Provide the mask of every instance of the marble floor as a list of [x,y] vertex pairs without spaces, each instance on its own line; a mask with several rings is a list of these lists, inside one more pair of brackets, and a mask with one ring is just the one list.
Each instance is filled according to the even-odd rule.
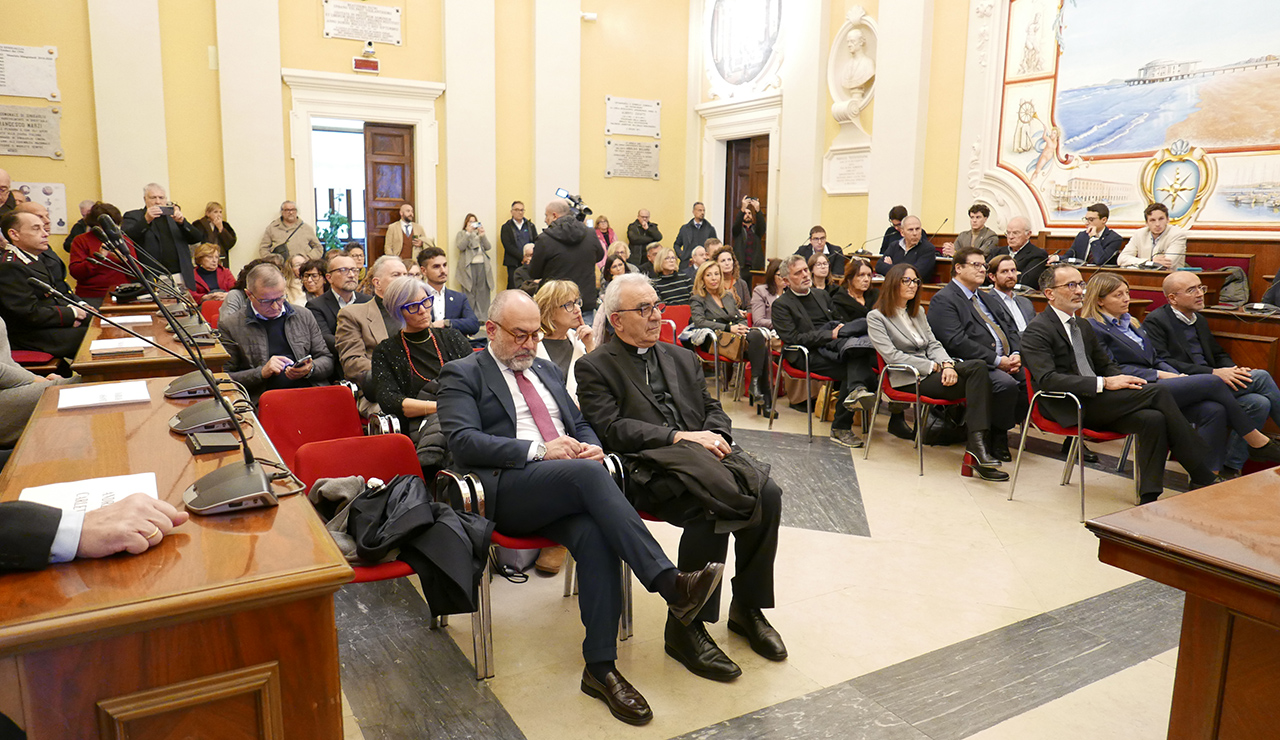
[[[473,680],[470,618],[456,616],[444,630],[429,630],[429,613],[411,580],[346,586],[337,597],[346,738],[518,738],[560,740],[625,736],[639,738],[919,738],[946,739],[1163,738],[1167,727],[1182,601],[1179,593],[1097,562],[1097,541],[1079,522],[1078,488],[1058,486],[1063,464],[1055,441],[1031,438],[1014,501],[1007,501],[1008,485],[959,477],[961,447],[926,447],[923,477],[912,445],[887,434],[881,417],[869,460],[830,441],[828,424],[816,424],[812,444],[805,438],[805,414],[784,408],[771,433],[747,404],[726,401],[741,443],[771,465],[787,496],[777,567],[777,607],[767,614],[787,642],[791,657],[780,664],[759,657],[720,620],[708,632],[744,668],[741,678],[725,685],[696,678],[662,651],[663,604],[635,585],[635,636],[619,645],[619,668],[647,697],[656,714],[653,723],[637,729],[615,721],[602,704],[578,691],[583,631],[574,598],[562,598],[563,580],[533,575],[521,585],[498,578],[492,583],[496,677],[484,683]],[[1133,505],[1132,479],[1112,469],[1087,470],[1087,514],[1090,518]],[[663,547],[674,554],[680,531],[660,522],[649,526]],[[1114,466],[1119,442],[1095,447]]]

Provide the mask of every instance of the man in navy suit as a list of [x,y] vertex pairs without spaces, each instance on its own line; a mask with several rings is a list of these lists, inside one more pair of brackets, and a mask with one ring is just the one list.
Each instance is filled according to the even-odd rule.
[[620,561],[626,561],[648,590],[662,594],[675,618],[689,625],[720,583],[724,563],[713,563],[693,573],[677,571],[606,471],[600,441],[569,396],[559,369],[551,362],[535,358],[543,334],[538,305],[523,291],[505,290],[493,300],[486,328],[490,341],[487,350],[446,364],[439,378],[438,415],[459,473],[475,473],[489,492],[487,514],[505,535],[547,537],[567,546],[578,562],[582,620],[586,629],[582,691],[605,702],[615,717],[630,724],[646,724],[653,716],[646,700],[616,669],[616,635],[621,614],[622,590]]
[[1020,333],[1012,317],[998,298],[980,289],[988,274],[983,252],[973,245],[956,249],[953,266],[954,278],[930,300],[927,315],[930,328],[951,357],[964,360],[978,359],[986,363],[992,387],[992,408],[988,446],[991,454],[1003,461],[1012,461],[1006,434],[1017,422],[1018,399],[1025,396],[1025,377],[1022,370]]
[[307,301],[307,308],[315,317],[328,348],[336,357],[337,353],[335,335],[339,310],[348,305],[365,303],[373,297],[358,291],[358,266],[354,259],[339,252],[331,252],[334,256],[325,258],[325,274],[330,290]]
[[921,280],[931,283],[935,277],[937,252],[933,244],[924,238],[919,218],[911,215],[903,219],[901,228],[902,236],[901,242],[892,244],[882,255],[876,266],[876,272],[882,275],[887,274],[892,265],[904,262],[912,264]]
[[[1088,206],[1085,217],[1088,227],[1077,234],[1065,257],[1077,259],[1091,265],[1115,265],[1119,254],[1123,246],[1123,241],[1119,234],[1106,226],[1109,215],[1109,207],[1101,203]],[[1049,262],[1058,261],[1057,255],[1049,258]]]
[[447,288],[448,271],[447,258],[443,249],[433,246],[423,249],[419,254],[417,260],[428,288],[428,294],[433,297],[433,327],[451,327],[469,337],[479,332],[479,321],[464,294]]

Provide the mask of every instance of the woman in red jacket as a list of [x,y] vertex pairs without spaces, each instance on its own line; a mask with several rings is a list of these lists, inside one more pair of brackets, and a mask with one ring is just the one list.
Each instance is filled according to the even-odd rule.
[[[88,231],[74,238],[70,246],[69,272],[77,281],[75,293],[84,298],[99,298],[107,296],[118,285],[136,281],[132,273],[115,254],[108,250],[92,231]],[[106,214],[119,226],[122,222],[122,215],[118,208],[109,203],[97,202],[91,209],[87,218],[88,223],[95,225],[102,214]],[[131,254],[136,258],[136,247],[128,237],[123,237]]]
[[222,252],[217,244],[205,243],[196,247],[193,256],[195,283],[190,290],[193,296],[199,303],[208,300],[224,300],[227,292],[235,286],[235,276],[218,262]]

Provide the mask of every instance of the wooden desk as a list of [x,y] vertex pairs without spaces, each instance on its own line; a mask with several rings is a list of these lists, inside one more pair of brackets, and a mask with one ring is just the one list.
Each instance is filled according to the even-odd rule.
[[1280,480],[1275,470],[1267,470],[1160,502],[1123,511],[1088,522],[1086,526],[1100,538],[1099,560],[1187,592],[1168,735],[1169,739],[1229,739],[1274,737],[1276,709],[1280,704],[1280,499],[1276,495]]
[[[158,311],[158,307],[154,301],[138,302],[119,304],[115,303],[109,295],[98,308],[104,314],[108,316],[125,315],[133,315],[145,313],[154,313]],[[171,302],[165,304],[171,306]]]
[[[297,495],[282,499],[278,507],[212,517],[194,517],[146,553],[56,565],[39,572],[0,574],[0,692],[0,709],[25,725],[29,738],[123,738],[113,730],[98,733],[104,713],[116,715],[132,738],[186,737],[178,728],[199,726],[209,738],[342,738],[337,643],[331,594],[354,576],[309,503]],[[14,500],[25,486],[154,470],[160,497],[180,508],[182,491],[203,474],[241,459],[238,452],[193,458],[182,439],[167,430],[167,419],[185,404],[162,398],[168,379],[152,379],[150,403],[58,412],[56,388],[46,391],[0,478],[3,499]],[[276,459],[259,429],[249,444],[263,458]]]
[[1236,310],[1206,309],[1201,313],[1207,319],[1215,337],[1236,363],[1242,366],[1266,369],[1275,377],[1280,368],[1280,315],[1270,316],[1254,314]]
[[[1083,277],[1087,280],[1099,271],[1107,271],[1123,276],[1128,282],[1134,294],[1146,298],[1157,299],[1157,306],[1164,303],[1162,283],[1171,273],[1166,270],[1145,270],[1133,268],[1086,266],[1077,266]],[[1202,271],[1195,273],[1207,290],[1205,298],[1207,306],[1217,304],[1219,295],[1226,278],[1230,273],[1223,271]]]
[[[148,347],[140,354],[136,354],[94,358],[89,351],[90,343],[96,339],[109,339],[126,338],[130,336],[118,328],[108,325],[104,326],[99,318],[94,318],[72,363],[72,369],[88,382],[184,375],[195,367],[153,347]],[[171,349],[183,357],[187,352],[173,334],[165,330],[166,323],[163,318],[153,316],[150,324],[128,325],[137,333]],[[214,372],[219,372],[230,357],[220,343],[213,346],[201,348],[206,361]]]
[[[1151,306],[1152,301],[1148,299],[1141,299],[1135,298],[1130,301],[1130,311],[1131,315],[1141,321]],[[944,284],[927,284],[921,286],[921,301],[926,308],[934,294],[943,288]],[[1038,313],[1044,310],[1048,304],[1047,300],[1041,292],[1029,293],[1024,296],[1030,300]]]

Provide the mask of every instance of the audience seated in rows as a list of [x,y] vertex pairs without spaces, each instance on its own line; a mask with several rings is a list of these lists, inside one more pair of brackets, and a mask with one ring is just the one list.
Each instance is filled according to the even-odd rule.
[[[786,647],[761,610],[774,607],[774,565],[778,543],[782,491],[763,468],[733,443],[731,420],[708,391],[699,359],[687,350],[658,341],[661,325],[657,294],[644,276],[623,276],[607,291],[603,308],[615,333],[612,339],[577,363],[579,397],[585,417],[609,451],[621,454],[628,469],[626,496],[636,507],[684,529],[680,541],[678,567],[691,572],[725,559],[731,531],[735,542],[736,572],[728,615],[729,631],[745,636],[755,652],[775,662],[787,658]],[[664,632],[665,651],[696,675],[713,680],[730,681],[741,674],[741,668],[716,645],[704,626],[720,619],[718,589],[688,624],[669,614]],[[709,262],[701,272],[718,267]]]
[[941,254],[946,257],[953,257],[958,249],[966,247],[974,247],[980,250],[985,259],[991,256],[998,247],[999,236],[986,225],[990,215],[990,209],[986,204],[974,203],[968,210],[970,229],[959,234],[953,242],[947,242],[941,245]]
[[[1032,321],[1023,335],[1022,348],[1024,362],[1038,390],[1073,393],[1082,405],[1084,427],[1135,435],[1137,443],[1136,466],[1141,503],[1153,502],[1163,493],[1165,463],[1170,449],[1190,476],[1193,489],[1221,480],[1209,469],[1202,444],[1167,388],[1125,373],[1112,361],[1096,337],[1090,322],[1074,315],[1082,308],[1085,283],[1076,267],[1058,264],[1049,266],[1040,277],[1041,287],[1050,305]],[[1042,399],[1038,405],[1046,417],[1061,425],[1074,427],[1077,423],[1077,406],[1069,399]]]
[[[137,281],[132,271],[112,250],[106,249],[102,242],[91,229],[80,234],[70,243],[68,272],[76,279],[76,294],[86,298],[104,298],[118,285]],[[114,205],[107,203],[96,203],[91,209],[88,217],[93,226],[97,226],[99,217],[106,215],[119,227],[124,217]],[[137,257],[136,245],[126,234],[124,242],[131,255]]]
[[1015,291],[1019,276],[1016,260],[1008,254],[996,254],[987,261],[987,272],[992,288],[992,295],[998,299],[1012,318],[1020,335],[1025,330],[1028,323],[1035,318],[1036,312],[1034,305],[1028,297],[1018,295]]
[[620,254],[610,254],[606,256],[604,265],[602,269],[600,284],[600,290],[602,295],[612,280],[621,275],[627,274],[635,269],[635,266],[626,261],[626,257]]
[[286,300],[285,276],[274,265],[259,264],[246,275],[247,308],[220,320],[219,329],[230,341],[224,342],[229,358],[224,368],[232,379],[244,386],[255,405],[259,396],[266,390],[326,385],[334,369],[334,360],[325,343],[316,320],[309,311],[297,309]]
[[302,255],[308,259],[315,259],[321,256],[323,248],[313,227],[299,218],[297,204],[292,201],[284,201],[280,208],[280,216],[267,225],[259,244],[259,256],[264,257],[270,254],[275,254],[286,260],[294,255]]
[[710,257],[720,265],[722,277],[731,288],[737,302],[742,307],[750,304],[750,285],[747,279],[741,277],[741,263],[737,254],[732,246],[721,244],[717,241],[713,244],[709,239],[707,247],[710,253]]
[[[1098,340],[1121,371],[1168,388],[1178,406],[1204,442],[1208,468],[1219,473],[1224,466],[1224,452],[1236,446],[1235,442],[1241,438],[1259,459],[1280,463],[1280,448],[1259,430],[1266,419],[1265,404],[1251,404],[1250,413],[1246,413],[1226,384],[1210,374],[1185,375],[1161,359],[1137,321],[1129,315],[1129,284],[1122,275],[1115,273],[1098,273],[1089,280],[1080,315],[1089,321]],[[1244,457],[1229,459],[1228,464],[1237,472],[1243,467]],[[1228,444],[1228,433],[1232,438],[1232,444]]]
[[929,305],[927,317],[931,330],[949,356],[960,361],[979,361],[986,368],[990,389],[990,409],[987,415],[987,451],[998,461],[1012,461],[1006,435],[1019,421],[1020,399],[1026,399],[1025,382],[1020,351],[1021,337],[1014,319],[996,295],[980,289],[988,276],[984,254],[975,246],[965,246],[956,250],[953,265],[953,279],[934,295]]
[[340,311],[348,305],[365,303],[372,300],[372,296],[358,291],[358,267],[353,259],[341,252],[330,252],[325,255],[325,278],[329,289],[319,296],[309,299],[306,306],[316,319],[327,347],[335,357],[339,356],[335,337]]
[[[772,330],[772,304],[787,286],[785,276],[781,271],[782,259],[772,258],[767,263],[763,282],[759,285],[755,286],[751,293],[750,307],[753,326]],[[725,273],[721,270],[722,278]]]
[[486,488],[487,513],[502,533],[514,536],[543,536],[567,546],[578,564],[579,602],[584,626],[582,691],[605,702],[615,717],[630,724],[646,724],[654,714],[641,694],[618,672],[616,642],[622,603],[621,561],[626,562],[646,589],[661,594],[677,620],[686,625],[696,617],[720,582],[723,565],[717,562],[690,574],[676,569],[601,463],[604,457],[599,439],[567,393],[558,367],[535,356],[541,332],[541,313],[532,298],[522,291],[506,290],[495,296],[485,328],[490,340],[488,349],[444,365],[439,381],[438,414],[457,473],[478,475]]
[[915,369],[915,374],[902,370],[889,370],[889,384],[897,389],[915,393],[917,376],[920,395],[949,400],[965,399],[965,425],[967,430],[966,463],[985,480],[998,481],[1008,480],[1008,474],[999,469],[1001,461],[988,450],[988,435],[993,419],[1013,412],[995,408],[997,403],[1012,405],[1015,399],[994,399],[985,362],[977,359],[956,360],[951,357],[935,337],[919,301],[920,278],[913,265],[903,262],[889,269],[875,309],[867,316],[867,330],[875,350],[887,365],[906,365]]
[[1149,261],[1165,269],[1174,270],[1185,266],[1187,230],[1169,224],[1168,208],[1162,203],[1152,203],[1143,210],[1146,226],[1133,234],[1118,257],[1117,262],[1120,267],[1137,267]]
[[376,407],[377,389],[371,378],[372,356],[374,348],[399,331],[400,326],[385,308],[383,297],[386,289],[396,278],[407,275],[407,268],[399,257],[383,255],[375,261],[370,273],[374,299],[361,303],[350,303],[339,310],[335,330],[335,341],[344,379],[357,384],[362,389],[361,413],[371,413]]
[[438,380],[443,364],[471,355],[471,348],[465,337],[454,328],[432,326],[432,303],[438,299],[429,293],[422,281],[406,275],[392,279],[382,295],[386,312],[399,329],[376,346],[372,352],[371,371],[378,405],[382,413],[392,414],[399,418],[401,431],[416,443],[420,463],[428,470],[446,467],[443,441],[437,416]]
[[193,298],[200,302],[225,299],[227,292],[235,286],[235,278],[230,271],[219,263],[220,251],[218,245],[207,243],[196,247],[193,254],[195,279],[190,291]]
[[523,288],[527,283],[534,282],[536,291],[536,282],[532,280],[529,274],[529,265],[532,259],[533,252],[535,247],[533,243],[528,243],[523,246],[523,256],[521,262],[514,270],[512,277],[512,281],[509,286],[511,288]]
[[143,188],[144,207],[124,212],[121,229],[134,243],[138,249],[147,253],[162,266],[167,274],[180,275],[185,286],[194,285],[194,267],[191,255],[191,246],[204,242],[204,236],[200,229],[187,221],[180,206],[170,202],[165,188],[157,183],[149,183]]
[[696,273],[697,269],[705,262],[709,259],[709,254],[705,245],[696,245],[690,252],[689,263],[685,269],[691,273]]
[[[1250,417],[1256,421],[1268,417],[1280,424],[1280,389],[1267,369],[1240,367],[1215,339],[1206,319],[1198,314],[1205,309],[1205,290],[1197,274],[1189,272],[1173,272],[1165,278],[1162,287],[1168,302],[1146,315],[1143,326],[1159,357],[1180,372],[1190,375],[1213,375],[1226,384]],[[1238,472],[1247,455],[1243,442],[1234,439],[1226,457],[1227,474]]]
[[846,323],[865,319],[874,306],[879,296],[879,290],[872,287],[874,271],[867,261],[856,257],[848,260],[845,271],[839,282],[833,284],[835,288],[832,301],[832,309],[835,320]]
[[765,328],[749,328],[748,316],[725,280],[719,263],[708,261],[696,273],[693,283],[691,306],[690,332],[685,344],[710,353],[716,352],[719,335],[725,332],[746,338],[747,358],[751,365],[752,374],[749,395],[752,402],[758,408],[757,412],[768,416],[772,411],[768,355],[770,338]]
[[64,278],[64,267],[60,259],[50,253],[47,228],[36,214],[14,209],[0,217],[0,231],[9,243],[0,256],[0,318],[6,322],[12,348],[43,352],[62,358],[74,357],[83,339],[88,323],[88,314],[78,306],[67,306],[61,301],[33,287],[27,280],[35,278],[68,295],[73,295]]
[[309,260],[304,263],[299,270],[299,277],[308,303],[313,299],[321,296],[329,290],[325,277],[325,262],[323,257],[316,260]]
[[838,277],[844,275],[847,259],[840,249],[831,247],[827,241],[827,235],[824,227],[818,225],[811,227],[808,241],[797,249],[795,254],[805,257],[809,261],[811,274],[814,268],[813,258],[819,255],[825,255],[830,274]]
[[570,281],[560,280],[543,281],[534,297],[541,313],[543,337],[537,348],[537,357],[553,362],[558,367],[565,378],[567,391],[572,398],[577,398],[576,388],[577,384],[574,368],[577,361],[596,347],[597,339],[592,327],[584,324],[582,312],[583,303],[576,285]]
[[663,303],[669,305],[689,305],[692,293],[692,276],[680,268],[679,258],[672,247],[662,247],[655,257],[654,266],[653,285]]
[[[862,447],[863,441],[852,429],[853,409],[860,404],[866,411],[867,403],[875,397],[869,389],[875,382],[873,352],[868,348],[851,348],[840,353],[842,324],[835,320],[831,295],[823,291],[814,290],[805,257],[792,255],[785,260],[781,269],[786,274],[788,287],[772,304],[773,328],[784,346],[799,345],[808,349],[808,369],[812,372],[836,379],[836,407],[831,433],[832,440],[847,447]],[[784,358],[801,373],[807,368],[800,350],[784,350]]]
[[[1085,218],[1088,227],[1076,235],[1070,248],[1061,259],[1074,259],[1090,265],[1115,265],[1122,247],[1122,239],[1118,233],[1106,226],[1109,216],[1109,208],[1104,204],[1099,203],[1087,206]],[[1060,260],[1059,255],[1050,255],[1048,262],[1052,263]]]
[[1044,272],[1049,259],[1044,249],[1030,243],[1031,229],[1029,221],[1023,215],[1010,218],[1006,227],[1006,246],[997,248],[992,255],[1008,254],[1014,259],[1019,275],[1019,283],[1032,288],[1038,288],[1040,274]]
[[430,245],[419,252],[417,262],[422,271],[422,278],[426,283],[428,293],[433,296],[432,315],[432,326],[454,328],[467,337],[478,334],[481,322],[465,294],[446,287],[449,271],[446,254],[442,249]]
[[893,244],[883,253],[876,265],[876,272],[885,276],[893,265],[903,263],[912,265],[923,280],[932,280],[936,269],[937,254],[934,245],[923,237],[920,220],[915,216],[906,216],[902,221],[902,239]]

